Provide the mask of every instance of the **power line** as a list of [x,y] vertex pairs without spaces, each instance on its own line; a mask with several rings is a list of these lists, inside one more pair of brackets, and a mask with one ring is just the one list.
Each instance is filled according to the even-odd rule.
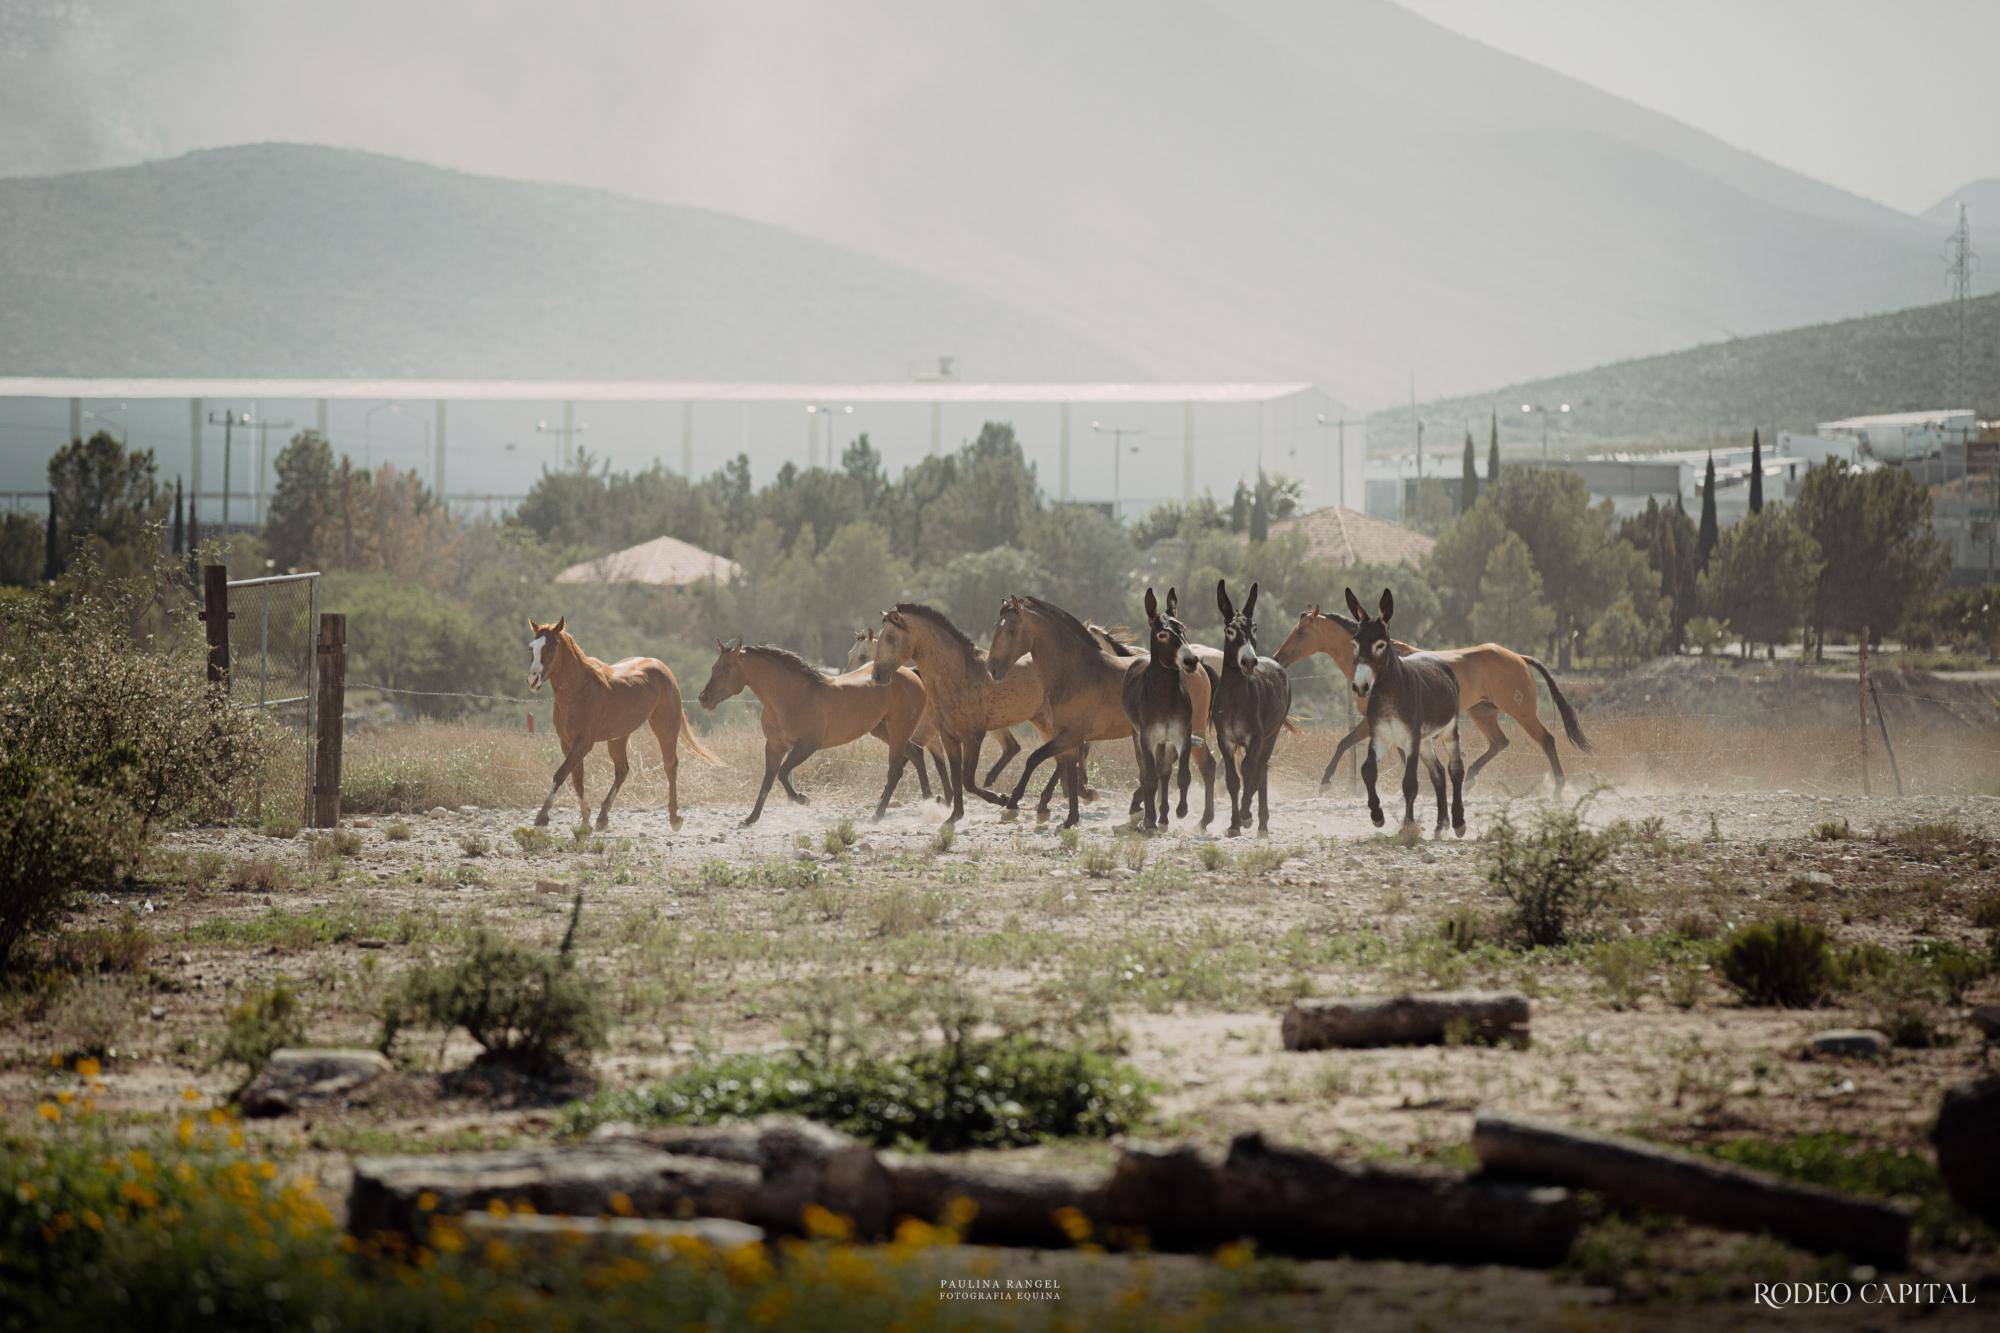
[[1958,207],[1958,222],[1948,241],[1947,273],[1951,285],[1956,324],[1950,408],[1977,406],[1971,401],[1966,371],[1972,272],[1977,258],[1972,249],[1967,205],[1961,201]]

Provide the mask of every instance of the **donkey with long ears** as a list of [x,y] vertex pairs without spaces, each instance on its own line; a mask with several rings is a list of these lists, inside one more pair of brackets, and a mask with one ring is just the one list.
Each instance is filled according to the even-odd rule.
[[719,766],[722,760],[704,746],[688,724],[677,682],[671,670],[657,659],[640,657],[607,664],[585,654],[566,630],[566,616],[549,626],[529,620],[529,688],[537,693],[545,680],[554,688],[554,728],[564,756],[535,822],[539,827],[548,824],[550,806],[565,780],[572,781],[582,822],[590,818],[584,794],[584,759],[597,743],[605,744],[614,764],[613,781],[596,816],[596,829],[607,828],[609,808],[628,775],[628,736],[642,724],[649,724],[659,744],[667,783],[670,824],[676,830],[683,824],[677,805],[678,744],[683,740],[699,758]]
[[[1189,678],[1203,669],[1188,645],[1185,627],[1174,615],[1178,591],[1170,587],[1163,610],[1150,586],[1143,599],[1149,626],[1149,655],[1128,667],[1123,684],[1123,709],[1132,730],[1140,782],[1132,800],[1134,814],[1143,802],[1146,829],[1151,830],[1168,823],[1170,785],[1177,762],[1179,774],[1179,816],[1185,818],[1188,812],[1189,767],[1193,746],[1193,704]],[[1206,783],[1204,826],[1213,819],[1213,781]]]
[[[1401,786],[1405,804],[1404,828],[1415,828],[1414,811],[1425,742],[1428,738],[1442,754],[1450,786],[1450,824],[1457,837],[1465,835],[1462,791],[1465,774],[1459,739],[1460,690],[1452,665],[1439,654],[1415,653],[1405,656],[1394,649],[1387,626],[1393,614],[1393,595],[1385,587],[1375,616],[1369,615],[1349,588],[1344,595],[1357,624],[1354,639],[1357,656],[1351,687],[1362,702],[1369,745],[1362,769],[1371,819],[1378,828],[1386,822],[1376,788],[1380,760],[1391,750],[1400,749],[1406,762]],[[1447,818],[1445,785],[1434,765],[1430,766],[1439,809],[1435,836],[1442,836]]]
[[[1274,660],[1260,655],[1254,642],[1254,613],[1260,585],[1253,583],[1240,611],[1227,595],[1225,580],[1217,580],[1216,601],[1225,627],[1219,677],[1215,685],[1211,715],[1233,809],[1227,835],[1236,836],[1249,822],[1252,797],[1258,802],[1258,833],[1268,833],[1268,789],[1270,760],[1280,732],[1287,726],[1291,695],[1290,679]],[[1239,774],[1234,752],[1243,751],[1239,794]]]

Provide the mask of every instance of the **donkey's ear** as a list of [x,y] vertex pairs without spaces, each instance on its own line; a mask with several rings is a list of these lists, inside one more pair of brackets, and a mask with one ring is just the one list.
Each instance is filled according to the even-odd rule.
[[1247,619],[1253,618],[1259,591],[1259,583],[1253,581],[1242,609],[1242,615]]
[[1356,621],[1363,621],[1367,620],[1367,615],[1351,587],[1346,587],[1344,591],[1346,604]]
[[1391,591],[1385,587],[1382,594],[1379,605],[1380,617],[1385,623],[1389,621],[1393,614],[1393,597]]
[[1176,613],[1177,605],[1177,587],[1170,586],[1166,599],[1165,606],[1167,615],[1172,616]]
[[868,634],[868,630],[858,628],[853,631],[853,639],[858,642],[867,640]]
[[1225,623],[1233,619],[1235,614],[1235,610],[1226,591],[1226,580],[1219,578],[1216,587],[1217,606]]
[[1144,607],[1148,618],[1157,618],[1159,611],[1159,605],[1153,589],[1148,586],[1144,598]]

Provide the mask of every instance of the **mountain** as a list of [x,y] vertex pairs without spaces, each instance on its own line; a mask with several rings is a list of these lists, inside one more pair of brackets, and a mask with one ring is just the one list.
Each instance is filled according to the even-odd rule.
[[[1810,431],[1816,423],[1855,415],[1952,407],[2000,416],[2000,294],[1967,302],[1968,379],[1978,387],[1969,401],[1951,401],[1959,311],[1950,302],[1689,348],[1679,352],[1609,364],[1563,376],[1518,383],[1491,392],[1418,404],[1429,439],[1451,443],[1468,422],[1482,451],[1490,413],[1498,412],[1504,445],[1539,443],[1540,418],[1520,414],[1521,403],[1572,405],[1559,430],[1573,444],[1686,444],[1747,437],[1751,429]],[[1401,446],[1412,436],[1409,408],[1380,411],[1369,420],[1370,438],[1378,446]]]
[[1983,178],[1970,182],[1947,195],[1921,215],[1949,229],[1956,226],[1959,203],[1964,202],[1968,207],[1971,225],[1975,230],[1984,229],[1990,232],[2000,232],[2000,178]]
[[1005,378],[1131,376],[1132,365],[1082,337],[950,283],[772,226],[590,190],[492,179],[354,151],[277,144],[200,152],[146,166],[0,181],[0,365],[15,374],[440,376],[733,379],[903,379],[952,352],[966,374]]

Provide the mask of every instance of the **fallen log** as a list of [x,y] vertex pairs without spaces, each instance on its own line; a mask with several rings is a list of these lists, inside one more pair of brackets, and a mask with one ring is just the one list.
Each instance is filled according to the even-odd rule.
[[1377,997],[1302,999],[1293,1002],[1282,1022],[1283,1044],[1289,1051],[1440,1043],[1453,1040],[1527,1043],[1530,1012],[1527,998],[1515,992],[1439,992],[1430,994]]
[[811,1203],[846,1217],[863,1238],[886,1235],[890,1218],[890,1189],[888,1176],[870,1145],[832,1128],[800,1117],[773,1115],[747,1121],[707,1126],[636,1126],[617,1122],[601,1126],[590,1135],[590,1142],[638,1144],[669,1153],[743,1163],[758,1168],[761,1182],[754,1221],[776,1231],[799,1232],[805,1206]]
[[510,1214],[502,1216],[474,1211],[455,1220],[473,1242],[497,1240],[538,1256],[599,1260],[628,1255],[665,1257],[673,1252],[671,1244],[677,1238],[692,1238],[723,1251],[764,1240],[764,1230],[746,1223],[717,1218],[669,1219],[612,1217],[608,1218]]
[[1235,1238],[1218,1210],[1218,1175],[1222,1161],[1214,1154],[1193,1145],[1163,1145],[1130,1142],[1124,1146],[1110,1179],[1104,1184],[1099,1208],[1106,1231],[1124,1233],[1112,1239],[1121,1244],[1143,1244],[1164,1251],[1204,1251]]
[[[753,1223],[761,1216],[760,1170],[740,1163],[666,1153],[638,1144],[604,1143],[459,1154],[363,1158],[356,1161],[349,1199],[349,1231],[361,1240],[387,1231],[423,1240],[431,1217],[474,1212],[497,1200],[510,1206],[524,1199],[537,1213],[592,1217],[625,1210],[649,1217],[714,1217]],[[625,1199],[614,1209],[614,1195]]]
[[1932,1134],[1939,1169],[1951,1198],[1959,1205],[1995,1225],[2000,1225],[2000,1074],[1953,1086],[1945,1092]]
[[1475,1117],[1472,1146],[1484,1170],[1497,1176],[1559,1183],[1597,1191],[1619,1204],[1658,1211],[1733,1230],[1770,1233],[1802,1247],[1889,1268],[1904,1268],[1908,1263],[1910,1212],[1895,1204],[1861,1199],[1822,1187],[1788,1181],[1728,1163],[1627,1138],[1572,1129],[1532,1118],[1483,1112]]
[[1056,1216],[1068,1208],[1094,1220],[1101,1195],[1101,1180],[1076,1173],[1019,1169],[890,1153],[880,1157],[889,1181],[892,1214],[934,1223],[950,1221],[961,1200],[971,1205],[970,1217],[960,1229],[963,1238],[973,1243],[1033,1247],[1060,1247],[1074,1243]]
[[1239,1135],[1217,1173],[1216,1205],[1221,1222],[1232,1234],[1254,1238],[1265,1249],[1309,1257],[1351,1255],[1550,1266],[1566,1258],[1581,1222],[1571,1193],[1561,1187],[1494,1181],[1450,1171],[1347,1163],[1304,1150],[1271,1146],[1258,1133]]

